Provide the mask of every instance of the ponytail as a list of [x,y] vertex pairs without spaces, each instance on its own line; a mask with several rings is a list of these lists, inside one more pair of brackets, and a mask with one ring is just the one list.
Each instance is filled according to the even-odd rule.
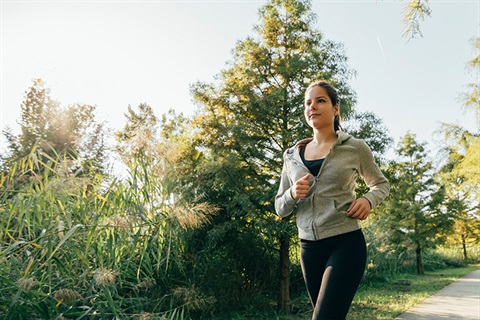
[[334,118],[334,130],[335,132],[341,130],[339,131],[343,131],[343,129],[341,125],[340,124],[340,115],[337,114]]

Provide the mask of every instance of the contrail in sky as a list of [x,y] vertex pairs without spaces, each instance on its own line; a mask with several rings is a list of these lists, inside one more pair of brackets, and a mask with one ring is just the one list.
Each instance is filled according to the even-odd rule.
[[379,37],[377,35],[377,40],[381,54],[383,58],[386,65],[388,65],[388,64],[383,48],[382,44]]

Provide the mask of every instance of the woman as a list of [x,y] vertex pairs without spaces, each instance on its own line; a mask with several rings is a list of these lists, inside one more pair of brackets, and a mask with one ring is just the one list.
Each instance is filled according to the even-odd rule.
[[[279,190],[275,199],[275,206],[277,214],[282,217],[289,216],[296,208],[296,219],[301,247],[300,251],[302,270],[307,289],[314,309],[312,319],[331,320],[345,319],[354,296],[365,270],[366,260],[366,245],[359,221],[367,218],[371,210],[387,197],[390,188],[389,184],[374,161],[373,154],[363,140],[356,139],[340,130],[338,94],[333,86],[325,81],[316,81],[309,86],[305,93],[305,109],[304,113],[307,123],[313,128],[313,137],[299,141],[296,145],[284,152],[284,161]],[[355,196],[355,183],[360,175],[370,189],[360,197]]]

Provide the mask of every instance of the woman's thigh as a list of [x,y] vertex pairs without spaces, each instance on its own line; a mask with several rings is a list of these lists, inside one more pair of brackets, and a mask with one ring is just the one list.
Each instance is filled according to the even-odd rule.
[[336,247],[331,253],[325,266],[317,300],[315,304],[314,319],[345,319],[347,313],[357,289],[364,274],[366,261],[366,245],[363,233],[358,232],[345,237],[343,242]]

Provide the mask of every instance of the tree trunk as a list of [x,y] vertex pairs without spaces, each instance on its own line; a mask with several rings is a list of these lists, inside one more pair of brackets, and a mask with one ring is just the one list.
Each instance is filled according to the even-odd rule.
[[462,236],[462,244],[463,250],[464,260],[466,261],[468,260],[467,253],[466,245],[466,241],[464,236]]
[[421,249],[420,245],[417,245],[416,254],[417,269],[417,273],[418,275],[422,275],[424,274],[424,270],[421,253]]
[[280,240],[280,285],[278,299],[278,309],[287,313],[290,313],[290,294],[289,290],[290,280],[290,267],[289,252],[290,242],[287,237],[282,237]]

